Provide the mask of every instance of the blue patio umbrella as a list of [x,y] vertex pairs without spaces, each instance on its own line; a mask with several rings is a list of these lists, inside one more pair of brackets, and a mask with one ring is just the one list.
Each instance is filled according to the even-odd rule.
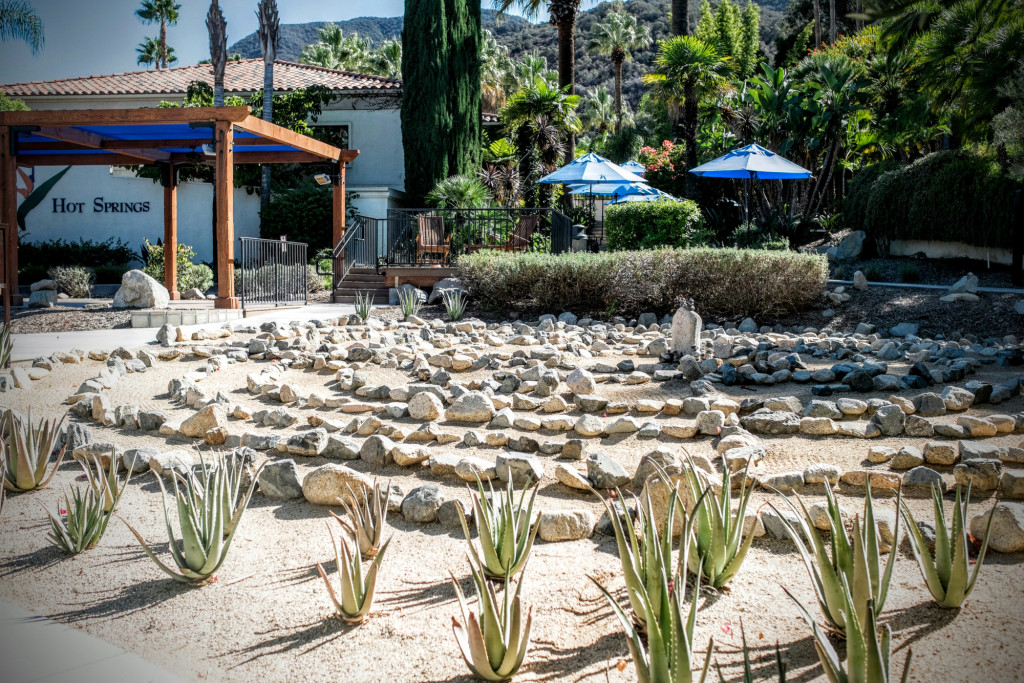
[[619,165],[620,167],[637,174],[638,175],[643,176],[647,169],[643,165],[638,162],[634,160],[630,160]]
[[557,170],[541,178],[536,182],[550,184],[590,184],[616,182],[623,183],[644,183],[643,178],[594,153],[589,153],[576,159]]
[[569,185],[571,193],[575,195],[580,194],[590,194],[604,196],[621,196],[627,194],[630,189],[647,186],[640,183],[629,183],[612,182],[608,183],[604,183],[586,184],[582,183]]
[[617,204],[663,200],[677,200],[674,196],[658,189],[647,186],[631,187],[626,193],[616,197],[610,204]]
[[[734,150],[723,156],[694,168],[689,172],[702,177],[732,178],[748,181],[752,179],[805,179],[811,177],[811,172],[754,143]],[[744,216],[747,221],[747,205],[748,185],[744,182]]]

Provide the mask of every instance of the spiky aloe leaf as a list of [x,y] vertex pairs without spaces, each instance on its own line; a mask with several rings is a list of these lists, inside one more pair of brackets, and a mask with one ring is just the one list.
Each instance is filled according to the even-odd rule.
[[488,482],[490,499],[485,495],[482,482],[477,477],[478,494],[470,493],[473,499],[474,517],[478,530],[479,552],[473,543],[468,524],[460,505],[456,507],[471,555],[489,579],[501,579],[514,576],[524,569],[529,557],[540,526],[533,524],[533,508],[537,490],[535,486],[530,496],[529,502],[524,509],[527,494],[525,490],[516,502],[512,482],[508,481],[501,497],[496,497],[493,486]]
[[333,532],[328,524],[328,529],[335,552],[339,575],[340,599],[321,564],[317,563],[316,567],[327,588],[332,601],[340,618],[347,623],[357,624],[363,622],[372,608],[378,572],[391,539],[385,542],[369,564],[368,569],[364,572],[361,554],[357,549],[353,553],[343,533],[336,541]]
[[46,487],[58,469],[63,459],[66,448],[61,449],[56,461],[47,474],[50,457],[54,450],[64,419],[56,420],[41,419],[37,427],[33,422],[30,409],[27,419],[12,410],[6,410],[0,417],[0,447],[6,467],[4,474],[4,489],[19,492]]
[[343,498],[339,500],[347,514],[347,518],[343,518],[331,512],[335,520],[354,537],[363,556],[369,558],[375,556],[379,551],[383,536],[390,501],[391,481],[387,483],[384,492],[375,479],[372,490],[368,491],[364,488],[359,496],[349,487],[352,504]]

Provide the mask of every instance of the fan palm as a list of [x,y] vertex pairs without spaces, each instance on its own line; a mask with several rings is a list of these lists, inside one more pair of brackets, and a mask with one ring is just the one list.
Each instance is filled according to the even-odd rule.
[[387,40],[369,54],[366,63],[366,72],[390,78],[401,79],[402,75],[401,67],[402,61],[402,43],[398,40]]
[[172,57],[172,51],[167,44],[167,26],[176,24],[179,18],[179,12],[181,5],[171,0],[142,0],[141,6],[135,13],[138,18],[146,23],[157,23],[161,26],[158,42],[160,59],[156,64],[157,68],[167,68],[169,62],[176,61]]
[[33,53],[38,53],[44,42],[44,29],[42,21],[36,13],[31,4],[23,0],[0,0],[0,43],[13,39],[23,40],[29,44]]
[[622,109],[617,109],[612,96],[604,86],[600,86],[582,101],[581,112],[581,117],[584,127],[595,132],[600,136],[604,136],[614,128],[618,130],[622,121]]
[[[214,106],[224,106],[224,73],[227,60],[227,48],[226,21],[217,0],[212,0],[208,13],[206,23],[209,35],[210,53],[214,74]],[[216,245],[214,251],[217,252]]]
[[158,39],[151,37],[147,37],[144,41],[140,43],[136,49],[137,55],[137,64],[149,67],[161,68],[160,66],[162,57],[161,50]]
[[[258,19],[258,35],[261,47],[264,64],[264,73],[262,119],[273,122],[274,67],[279,41],[279,30],[280,24],[276,0],[261,0],[256,11]],[[265,164],[262,169],[261,185],[260,192],[261,215],[268,209],[270,200],[270,189],[272,176],[271,165]]]
[[506,92],[509,88],[513,77],[514,65],[510,57],[508,48],[498,43],[490,31],[484,30],[482,35],[481,48],[481,94],[483,111],[495,113],[503,107],[506,101]]
[[[686,166],[692,169],[697,165],[697,154],[698,108],[701,100],[723,89],[730,70],[727,57],[721,56],[711,44],[691,36],[682,36],[662,41],[655,62],[655,71],[645,76],[644,81],[653,86],[656,96],[673,106],[682,106],[682,115],[676,125],[676,134],[685,142]],[[696,193],[696,177],[688,173],[686,177],[686,194],[692,198]]]
[[610,56],[613,65],[614,83],[615,132],[621,131],[623,110],[622,101],[622,80],[623,64],[631,58],[631,50],[649,46],[652,41],[649,29],[645,26],[640,26],[635,18],[621,9],[608,14],[604,22],[595,23],[592,27],[588,50],[595,53]]

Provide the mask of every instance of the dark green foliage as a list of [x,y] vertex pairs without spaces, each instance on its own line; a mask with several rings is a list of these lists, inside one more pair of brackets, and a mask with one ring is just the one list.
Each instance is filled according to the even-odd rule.
[[910,263],[902,263],[899,268],[899,277],[901,282],[908,283],[918,283],[921,279],[921,273],[916,264]]
[[769,230],[751,222],[738,226],[733,235],[736,247],[743,249],[762,249],[774,251],[783,251],[789,249],[789,238],[776,235]]
[[409,18],[403,29],[403,104],[401,115],[405,170],[405,189],[413,205],[419,205],[428,191],[441,180],[450,176],[448,149],[452,127],[452,120],[448,97],[449,68],[448,63],[449,47],[445,16],[445,0],[405,0],[405,16]]
[[447,61],[449,72],[448,95],[452,129],[450,137],[442,141],[449,153],[448,170],[450,175],[475,173],[479,170],[481,161],[481,66],[480,57],[481,35],[481,4],[474,0],[445,0],[445,12],[448,31],[448,46],[450,51]]
[[704,246],[710,241],[710,232],[704,229],[703,220],[699,207],[695,202],[688,200],[672,201],[668,199],[650,202],[636,202],[607,206],[604,225],[609,250],[614,251],[630,249],[649,249],[663,246],[678,247]]
[[956,241],[981,246],[1010,248],[1013,242],[1012,205],[1014,191],[1021,187],[1020,181],[1003,174],[994,159],[970,150],[956,150],[930,154],[909,165],[901,166],[882,174],[872,183],[866,209],[865,228],[870,236],[892,239]]
[[[267,210],[261,214],[261,237],[267,239],[279,239],[283,234],[288,241],[307,243],[307,254],[314,254],[319,250],[332,248],[333,230],[332,218],[333,214],[332,193],[330,189],[310,183],[273,196]],[[350,200],[359,196],[353,193],[346,193],[346,205],[351,206]]]
[[846,186],[846,194],[842,204],[843,212],[843,221],[846,227],[855,230],[867,230],[867,209],[869,200],[879,177],[886,172],[900,167],[898,163],[891,161],[883,161],[869,166],[857,172]]
[[757,315],[804,309],[819,305],[828,275],[827,259],[821,255],[753,250],[696,248],[568,254],[512,253],[484,251],[461,257],[457,263],[458,275],[474,299],[491,310],[564,310],[632,314],[648,311],[667,313],[675,309],[679,295],[694,298],[697,309],[710,315]]
[[112,237],[102,242],[98,242],[81,238],[75,243],[61,239],[49,240],[41,242],[19,243],[19,261],[25,265],[38,265],[47,268],[58,266],[78,265],[87,267],[125,265],[138,260],[137,255],[124,241]]

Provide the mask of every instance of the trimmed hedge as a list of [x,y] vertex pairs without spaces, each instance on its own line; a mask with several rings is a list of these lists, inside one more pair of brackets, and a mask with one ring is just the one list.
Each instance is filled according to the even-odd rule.
[[633,249],[649,249],[663,246],[674,247],[702,246],[708,244],[713,236],[712,232],[705,229],[703,218],[697,203],[690,200],[658,200],[647,202],[634,202],[607,206],[604,221],[605,234],[609,251]]
[[1014,192],[1022,187],[1020,181],[1003,174],[993,158],[970,150],[934,152],[910,164],[885,171],[872,178],[878,172],[871,167],[860,172],[867,178],[851,183],[850,194],[846,201],[848,225],[854,229],[863,228],[873,238],[931,240],[962,242],[977,246],[1012,248],[1013,233],[1012,218]]
[[678,296],[692,297],[699,313],[711,315],[750,315],[773,314],[809,308],[821,302],[828,272],[826,257],[819,255],[753,250],[696,248],[592,253],[547,254],[483,251],[461,257],[457,263],[458,277],[484,307],[501,312],[516,309],[550,312],[566,310],[635,315],[646,311],[667,312],[675,309]]

